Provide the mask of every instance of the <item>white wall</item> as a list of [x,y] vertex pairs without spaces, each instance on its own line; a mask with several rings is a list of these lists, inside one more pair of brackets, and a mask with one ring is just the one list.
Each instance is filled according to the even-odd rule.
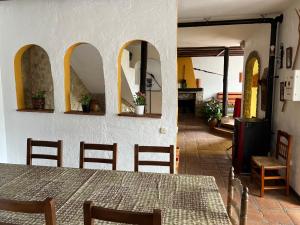
[[[79,151],[79,141],[99,143],[110,143],[117,142],[119,146],[117,169],[122,170],[133,170],[134,160],[134,144],[155,145],[167,145],[176,144],[177,103],[177,93],[176,62],[177,2],[173,0],[114,0],[104,0],[100,1],[90,0],[81,1],[77,0],[28,0],[24,1],[8,1],[0,3],[0,29],[6,31],[0,35],[0,61],[3,86],[3,93],[5,109],[7,151],[8,162],[25,164],[26,154],[26,137],[32,137],[38,139],[56,140],[61,138],[64,142],[64,166],[71,167],[78,167]],[[127,42],[136,39],[142,39],[154,44],[160,54],[162,78],[162,85],[166,87],[163,93],[162,106],[162,119],[118,117],[117,60],[120,48]],[[67,115],[63,113],[65,109],[64,94],[64,54],[73,43],[86,42],[96,47],[102,55],[106,95],[106,116],[98,116]],[[17,107],[13,63],[15,54],[20,48],[29,43],[34,43],[43,47],[47,52],[51,60],[54,87],[55,107],[55,113],[51,114],[41,113],[28,113],[16,112]],[[160,127],[168,128],[166,134],[159,134]]]
[[[258,52],[261,61],[260,68],[260,78],[263,74],[264,69],[268,67],[269,65],[269,57],[270,37],[271,25],[269,24],[262,24],[261,26],[260,24],[260,29],[246,40],[245,43],[244,65],[246,65],[246,62],[250,53],[254,51]],[[259,87],[258,98],[258,111],[257,117],[260,118],[264,118],[265,116],[265,112],[261,110],[260,101],[261,103],[261,92]],[[245,73],[245,67],[244,69],[244,75]]]
[[[279,98],[280,89],[279,87],[285,73],[286,73],[287,69],[285,69],[285,56],[284,59],[284,69],[279,69],[279,79],[275,80],[274,114],[273,127],[273,131],[280,129],[289,133],[293,136],[292,149],[292,153],[291,184],[294,189],[300,195],[300,182],[299,178],[300,170],[300,125],[299,121],[300,109],[300,102],[288,102],[286,106],[286,110],[282,113],[282,107],[283,103],[279,101],[280,97]],[[295,8],[300,8],[300,1],[296,1],[289,9],[284,12],[284,20],[281,26],[280,31],[280,42],[282,42],[285,48],[289,47],[293,47],[295,53],[297,47],[298,37],[298,24],[299,20],[295,11]],[[298,66],[300,62],[300,58],[299,57],[297,62]],[[295,69],[300,69],[299,66]],[[275,142],[275,136],[274,139]]]
[[[7,158],[6,155],[7,154],[6,149],[6,142],[5,127],[4,110],[3,100],[2,93],[3,88],[2,83],[0,79],[0,162],[6,162]],[[0,78],[1,78],[1,74],[2,75],[0,71]]]
[[[205,73],[205,72],[195,70],[195,77],[201,79],[201,87],[205,89],[203,94],[204,100],[206,100],[212,97],[216,97],[216,94],[223,91],[223,76]],[[228,88],[228,92],[242,92],[242,83],[239,82],[239,73],[243,71],[243,56],[230,56],[229,61],[229,65]],[[224,57],[196,57],[192,58],[193,66],[194,67],[213,72],[217,73],[222,74],[224,73],[223,69],[224,65]]]

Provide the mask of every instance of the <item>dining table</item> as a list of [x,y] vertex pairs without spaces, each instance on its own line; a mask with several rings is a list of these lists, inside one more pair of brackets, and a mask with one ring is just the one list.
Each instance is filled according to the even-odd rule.
[[[0,198],[26,201],[43,200],[48,197],[53,197],[55,201],[57,224],[65,225],[69,224],[80,225],[84,224],[83,219],[83,203],[88,200],[93,201],[95,205],[113,209],[133,211],[136,212],[151,212],[155,209],[160,209],[162,213],[162,225],[227,225],[231,224],[216,183],[213,176],[165,174],[140,172],[85,169],[39,166],[33,166],[10,164],[0,164]],[[40,225],[44,224],[44,216],[40,214],[29,214],[0,211],[0,222],[24,225]],[[95,224],[116,224],[97,220]]]

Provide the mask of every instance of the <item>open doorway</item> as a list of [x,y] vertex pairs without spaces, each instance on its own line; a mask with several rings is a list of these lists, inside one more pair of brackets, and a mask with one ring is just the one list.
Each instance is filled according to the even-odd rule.
[[249,55],[245,65],[245,71],[244,92],[243,113],[244,118],[250,118],[257,117],[258,103],[258,83],[260,71],[260,58],[257,52],[255,51]]

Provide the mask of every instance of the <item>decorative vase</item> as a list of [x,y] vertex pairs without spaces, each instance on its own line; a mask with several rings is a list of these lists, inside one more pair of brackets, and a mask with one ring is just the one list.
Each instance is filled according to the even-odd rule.
[[143,115],[144,114],[144,110],[145,106],[143,105],[136,105],[135,108],[135,114],[139,115]]
[[101,110],[100,104],[95,100],[92,100],[90,103],[90,111],[95,112],[100,112]]
[[46,109],[45,108],[45,98],[32,98],[32,105],[33,109],[40,110]]
[[84,112],[88,112],[86,113],[90,112],[90,105],[82,105],[82,111]]
[[209,122],[209,126],[212,130],[213,129],[217,126],[218,122],[217,118],[212,118]]

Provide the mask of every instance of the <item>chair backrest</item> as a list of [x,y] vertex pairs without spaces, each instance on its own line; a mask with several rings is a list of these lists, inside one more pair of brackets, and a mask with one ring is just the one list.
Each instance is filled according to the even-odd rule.
[[[84,162],[99,163],[112,164],[112,169],[115,170],[116,170],[117,158],[117,145],[115,142],[113,145],[103,144],[89,144],[84,142],[80,142],[80,168],[83,168],[84,166]],[[112,153],[112,159],[100,158],[95,158],[85,157],[85,151],[87,150],[92,150],[107,151],[111,151]]]
[[[174,147],[175,146],[171,145],[167,147],[157,146],[140,146],[136,144],[135,147],[135,158],[134,171],[137,172],[139,171],[139,167],[140,165],[157,166],[166,166],[170,167],[170,173],[173,174],[174,174]],[[169,160],[170,161],[153,161],[139,160],[139,153],[168,153],[170,157]]]
[[25,213],[40,214],[44,214],[45,216],[46,225],[56,225],[55,203],[55,200],[52,198],[47,198],[43,201],[21,201],[4,199],[0,199],[0,210],[8,211],[13,212]]
[[[32,165],[32,159],[34,158],[43,159],[56,160],[57,162],[57,167],[61,167],[62,165],[62,147],[63,143],[62,140],[54,141],[47,141],[33,140],[30,138],[28,138],[27,141],[27,165]],[[38,147],[42,147],[55,148],[57,149],[56,155],[40,154],[34,154],[33,155],[32,150],[34,146]]]
[[130,224],[145,225],[161,225],[161,211],[157,209],[153,209],[153,213],[135,212],[119,210],[109,209],[97,206],[94,206],[92,202],[87,200],[84,204],[84,225],[94,225],[94,219],[110,222]]
[[[234,170],[233,166],[230,170],[228,186],[227,210],[228,215],[233,225],[246,225],[247,223],[248,199],[249,197],[248,194],[248,189],[247,187],[242,185],[241,181],[237,178],[236,179],[234,174]],[[238,222],[235,218],[232,212],[232,208],[233,209],[238,218]],[[238,199],[240,199],[240,202],[237,201],[235,193],[239,195]]]
[[280,130],[278,130],[277,138],[276,151],[276,157],[277,159],[280,157],[286,160],[286,163],[289,164],[291,152],[291,146],[292,136],[287,133]]

